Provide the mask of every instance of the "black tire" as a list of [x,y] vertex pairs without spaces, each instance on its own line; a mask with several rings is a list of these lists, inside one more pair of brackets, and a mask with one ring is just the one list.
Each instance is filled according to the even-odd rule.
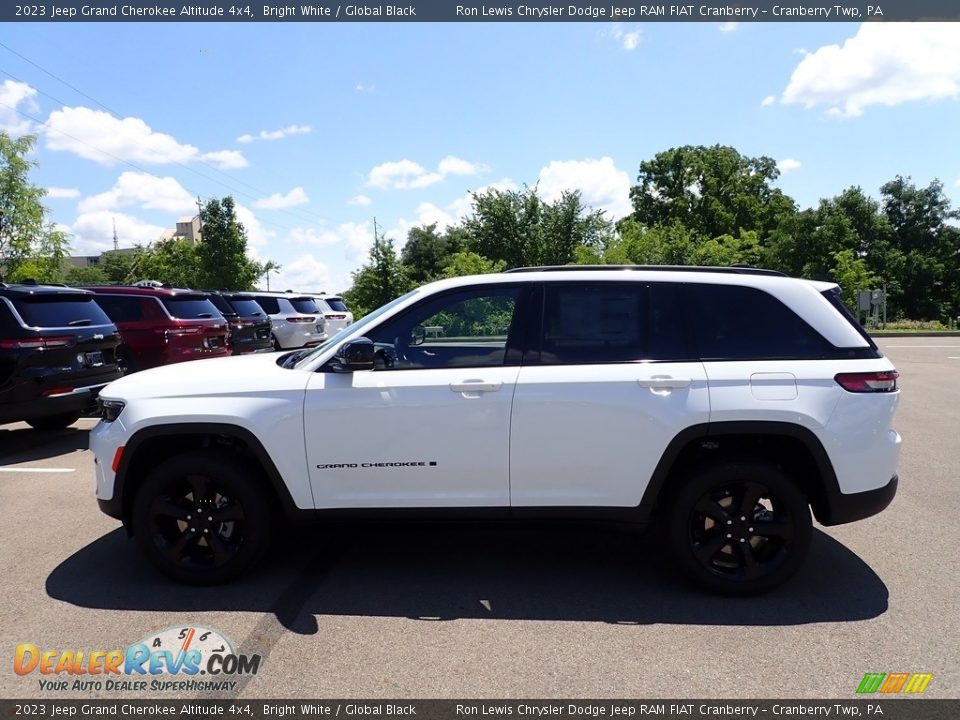
[[199,585],[224,583],[243,574],[261,559],[269,547],[273,530],[272,504],[260,478],[231,456],[213,451],[197,451],[169,458],[150,473],[135,495],[131,518],[134,534],[141,548],[151,562],[165,574],[180,582]]
[[665,505],[664,530],[670,547],[682,571],[697,584],[711,591],[728,595],[748,595],[766,592],[783,583],[796,572],[805,560],[811,540],[812,526],[807,498],[791,478],[771,464],[745,459],[727,461],[714,467],[697,469],[688,478],[677,478],[674,492]]
[[119,349],[116,354],[116,363],[120,369],[122,375],[129,375],[137,370],[135,363],[131,354],[127,349]]
[[38,418],[30,419],[26,421],[32,428],[39,430],[57,430],[66,428],[76,422],[81,416],[81,412],[70,412]]
[[275,335],[271,335],[272,346],[274,351],[279,351],[283,350],[283,349]]

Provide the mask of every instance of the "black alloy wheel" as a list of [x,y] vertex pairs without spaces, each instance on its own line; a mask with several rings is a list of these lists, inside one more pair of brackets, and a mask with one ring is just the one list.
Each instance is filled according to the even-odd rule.
[[133,512],[134,533],[147,556],[158,568],[178,581],[196,584],[210,584],[224,582],[239,575],[261,558],[269,544],[272,527],[271,505],[260,481],[229,455],[207,451],[201,451],[175,457],[163,463],[150,474],[136,495]]
[[711,590],[727,594],[752,594],[769,590],[785,581],[799,568],[808,551],[812,528],[807,500],[791,479],[774,466],[754,461],[727,462],[694,475],[673,500],[668,511],[668,531],[673,548],[682,568],[694,581]]

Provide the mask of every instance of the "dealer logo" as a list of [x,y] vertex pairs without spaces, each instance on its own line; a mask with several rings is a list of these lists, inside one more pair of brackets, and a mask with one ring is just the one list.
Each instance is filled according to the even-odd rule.
[[238,654],[227,637],[218,631],[200,626],[175,626],[148,635],[125,649],[105,650],[42,649],[34,643],[22,643],[16,646],[14,654],[14,672],[21,676],[39,675],[38,681],[41,690],[53,692],[71,690],[144,691],[148,690],[213,691],[232,690],[237,684],[233,677],[257,675],[262,661],[260,654]]

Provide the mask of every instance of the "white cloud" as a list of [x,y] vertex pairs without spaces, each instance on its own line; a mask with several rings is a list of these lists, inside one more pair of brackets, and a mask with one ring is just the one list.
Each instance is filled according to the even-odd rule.
[[82,107],[65,107],[51,113],[44,128],[47,147],[53,150],[67,151],[100,164],[110,166],[122,161],[158,164],[185,163],[202,159],[224,168],[245,166],[247,161],[238,151],[219,151],[202,154],[195,146],[180,143],[170,135],[155,131],[140,118],[128,117],[121,119],[105,112]]
[[827,106],[829,114],[847,117],[859,117],[871,105],[893,106],[906,102],[960,97],[960,25],[953,23],[863,23],[856,34],[841,45],[828,45],[806,54],[794,71],[781,99],[786,103],[800,103],[807,109],[822,105]]
[[594,208],[606,211],[609,218],[615,220],[630,214],[633,209],[629,199],[630,179],[627,173],[616,168],[611,157],[604,157],[598,160],[568,161],[553,161],[540,171],[538,186],[541,195],[546,201],[551,202],[559,198],[564,190],[580,190],[584,203]]
[[71,188],[50,187],[46,189],[46,197],[53,199],[70,198],[78,198],[81,194],[80,189]]
[[638,47],[642,36],[642,31],[638,29],[630,31],[624,30],[622,23],[613,23],[610,33],[614,39],[618,41],[624,50],[631,51]]
[[720,32],[725,32],[723,33],[731,32],[737,29],[740,23],[738,22],[724,22],[720,23],[718,28]]
[[[312,254],[308,253],[300,256],[291,261],[283,263],[279,271],[271,274],[270,285],[271,289],[290,289],[308,292],[324,292],[335,293],[344,291],[351,286],[351,280],[348,274],[333,272],[327,264],[317,259]],[[260,288],[266,289],[265,281],[261,279]]]
[[371,93],[375,91],[375,86],[371,85],[367,85],[362,83],[358,83],[354,88],[355,92],[363,94],[366,93]]
[[761,106],[768,106],[773,104],[776,100],[776,95],[768,95],[761,101]]
[[91,213],[116,209],[133,205],[146,209],[163,211],[172,215],[178,215],[196,212],[195,199],[172,177],[161,178],[145,173],[128,171],[121,174],[114,186],[108,191],[82,199],[78,205],[79,213]]
[[960,178],[959,178],[955,181],[954,185],[958,187],[960,187]]
[[430,172],[423,166],[408,159],[383,163],[370,170],[365,186],[382,189],[414,189],[427,187],[442,181],[449,175],[475,175],[489,170],[487,166],[470,162],[454,156],[446,156],[439,163],[436,171]]
[[445,176],[449,175],[468,176],[476,175],[490,170],[488,166],[481,164],[473,163],[454,156],[445,156],[438,164],[438,172]]
[[16,111],[22,103],[27,112],[36,113],[40,109],[35,99],[38,91],[26,83],[6,79],[0,87],[0,131],[4,131],[15,137],[29,133],[33,128],[32,121],[19,115]]
[[306,193],[302,187],[297,186],[285,194],[275,193],[266,198],[259,199],[253,203],[254,207],[264,209],[280,209],[292,207],[308,203],[309,199]]
[[246,167],[250,164],[240,151],[232,150],[222,150],[201,154],[200,159],[211,164],[219,169],[237,169]]
[[801,167],[801,162],[792,158],[786,158],[777,162],[777,168],[780,170],[781,174],[786,174],[791,171]]
[[324,229],[296,227],[291,230],[288,239],[292,244],[322,247],[337,247],[341,248],[345,257],[352,262],[358,263],[366,260],[369,249],[373,243],[373,234],[370,223],[345,222],[334,228]]
[[362,206],[368,206],[372,203],[372,199],[367,196],[359,194],[350,199],[348,202],[349,205]]
[[146,245],[157,240],[170,229],[148,223],[133,216],[108,210],[98,210],[93,212],[81,213],[69,228],[71,249],[73,255],[94,255],[113,248],[114,222],[120,247],[125,248],[137,245]]
[[310,126],[294,124],[278,130],[269,131],[261,130],[257,135],[249,134],[245,134],[238,137],[236,141],[244,144],[252,142],[256,140],[277,140],[292,135],[305,134],[310,133],[312,129]]
[[263,226],[255,215],[252,210],[243,205],[237,204],[235,206],[237,218],[244,227],[248,238],[248,249],[250,256],[259,260],[258,249],[267,245],[275,234],[274,232],[265,230]]

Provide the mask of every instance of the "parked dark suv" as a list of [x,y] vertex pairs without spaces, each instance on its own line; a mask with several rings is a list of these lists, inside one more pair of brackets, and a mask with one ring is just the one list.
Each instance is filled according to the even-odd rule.
[[0,283],[0,423],[25,421],[37,429],[55,429],[65,427],[75,422],[86,408],[93,408],[100,389],[122,375],[114,357],[119,338],[116,328],[95,301],[93,293],[60,286]]
[[120,331],[121,344],[117,351],[118,362],[126,373],[162,365],[204,358],[230,355],[227,339],[227,323],[210,299],[208,293],[183,289],[134,286],[98,286],[88,288],[96,294],[96,300]]
[[228,342],[234,355],[268,350],[272,350],[271,331],[271,321],[263,309],[250,294],[230,291],[210,291],[210,299],[227,321],[229,328]]

